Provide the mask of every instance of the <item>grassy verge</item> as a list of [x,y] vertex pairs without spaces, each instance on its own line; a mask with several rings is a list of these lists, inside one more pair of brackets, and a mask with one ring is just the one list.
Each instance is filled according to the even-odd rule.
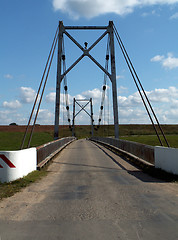
[[41,179],[42,177],[46,176],[48,172],[47,173],[46,168],[44,168],[40,171],[34,171],[23,178],[13,181],[9,183],[0,183],[0,199],[1,201],[4,197],[5,198],[9,197],[13,195],[17,192],[19,192],[22,188],[26,187],[30,184],[36,182],[36,181]]

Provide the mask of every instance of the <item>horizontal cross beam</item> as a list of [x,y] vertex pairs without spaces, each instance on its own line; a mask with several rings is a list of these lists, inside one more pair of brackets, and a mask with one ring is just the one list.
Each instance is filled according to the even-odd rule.
[[102,30],[107,29],[107,26],[65,26],[65,29],[70,30]]

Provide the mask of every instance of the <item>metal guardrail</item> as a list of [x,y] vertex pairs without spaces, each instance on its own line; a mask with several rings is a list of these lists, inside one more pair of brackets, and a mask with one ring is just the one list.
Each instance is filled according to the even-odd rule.
[[138,143],[124,140],[117,139],[111,138],[98,137],[94,137],[90,139],[94,141],[99,141],[110,145],[113,146],[117,147],[117,148],[129,153],[130,153],[152,164],[154,164],[155,160],[154,159],[154,147]]
[[66,144],[68,144],[76,139],[75,137],[68,137],[60,139],[59,139],[45,144],[40,146],[36,148],[37,150],[37,166],[41,163],[47,158],[51,156],[49,155],[53,155],[51,157],[55,155],[58,151],[60,151],[62,147],[66,146]]

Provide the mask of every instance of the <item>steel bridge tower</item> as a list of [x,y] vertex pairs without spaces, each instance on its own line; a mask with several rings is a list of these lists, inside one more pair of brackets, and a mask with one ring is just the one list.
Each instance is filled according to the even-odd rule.
[[[62,21],[59,22],[58,46],[58,51],[57,70],[56,91],[55,114],[54,140],[55,139],[57,139],[59,135],[59,125],[60,103],[60,93],[61,83],[63,79],[84,57],[89,57],[109,78],[112,84],[112,88],[113,108],[114,120],[115,134],[115,138],[119,138],[118,114],[117,92],[116,77],[115,57],[114,34],[113,21],[109,21],[109,25],[107,26],[64,26]],[[62,47],[64,34],[72,41],[81,49],[83,53],[82,54],[66,71],[62,73]],[[101,65],[90,53],[90,51],[107,35],[109,35],[109,49],[110,55],[111,73],[110,73],[103,67]],[[68,30],[105,30],[103,34],[88,48],[86,47],[88,46],[82,47],[78,42],[78,41],[71,36]]]

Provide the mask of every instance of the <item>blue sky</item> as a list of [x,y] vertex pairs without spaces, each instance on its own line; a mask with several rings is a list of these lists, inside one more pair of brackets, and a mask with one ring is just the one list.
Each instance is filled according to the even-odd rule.
[[[132,60],[144,87],[161,123],[166,124],[177,124],[178,114],[178,46],[177,42],[178,36],[178,0],[114,0],[110,1],[98,0],[33,0],[29,1],[15,0],[0,0],[0,7],[0,79],[1,83],[0,94],[0,125],[7,125],[14,121],[18,124],[26,124],[33,104],[34,98],[38,88],[59,19],[63,21],[64,25],[108,25],[109,20],[113,20],[116,27]],[[119,123],[150,123],[142,105],[141,101],[117,43],[115,41],[117,78],[119,113]],[[94,110],[95,122],[97,123],[103,80],[103,73],[86,57],[82,62],[73,69],[67,76],[70,103],[72,108],[73,97],[80,98],[92,97],[94,102]],[[37,122],[41,124],[54,124],[54,116],[56,73],[56,62],[57,56],[55,55],[40,111],[39,117]],[[66,63],[68,67],[81,53],[73,43],[65,37]],[[86,41],[91,45],[101,32],[94,32],[81,31],[72,33],[82,45]],[[104,67],[105,60],[107,37],[91,52]],[[110,84],[108,79],[108,87],[105,111],[105,121],[112,121],[112,105]],[[82,113],[76,120],[76,124],[89,124],[89,120],[86,114]],[[65,124],[66,115],[63,109],[63,95],[61,101],[61,124]]]

